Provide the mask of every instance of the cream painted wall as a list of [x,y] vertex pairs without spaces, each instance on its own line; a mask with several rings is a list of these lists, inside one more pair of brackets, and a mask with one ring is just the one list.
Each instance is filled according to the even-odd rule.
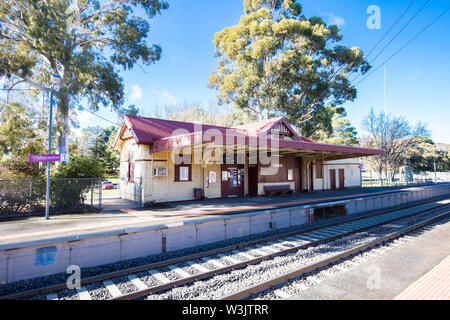
[[324,162],[323,169],[323,179],[317,179],[316,176],[315,164],[314,167],[314,190],[327,190],[331,189],[330,176],[330,170],[335,168],[336,172],[336,187],[340,189],[339,182],[339,169],[344,169],[344,188],[360,187],[360,170],[358,167],[360,163],[359,158],[353,158],[351,159],[347,159],[331,161]]

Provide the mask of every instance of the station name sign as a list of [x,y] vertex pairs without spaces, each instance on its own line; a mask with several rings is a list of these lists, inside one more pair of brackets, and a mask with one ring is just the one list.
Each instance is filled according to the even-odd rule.
[[32,163],[43,162],[60,162],[61,160],[61,155],[57,154],[56,155],[50,154],[46,154],[48,155],[29,155],[28,160],[28,162]]

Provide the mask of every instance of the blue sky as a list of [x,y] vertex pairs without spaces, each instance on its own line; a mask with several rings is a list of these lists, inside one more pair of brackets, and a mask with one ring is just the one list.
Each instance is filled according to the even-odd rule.
[[[121,74],[124,79],[127,93],[126,105],[136,104],[145,115],[151,114],[153,108],[157,105],[191,102],[200,102],[205,104],[216,99],[216,92],[207,86],[209,76],[216,66],[212,41],[215,33],[238,22],[243,12],[243,0],[168,0],[170,8],[151,21],[150,43],[161,44],[163,51],[162,59],[150,67],[143,70],[139,67]],[[386,64],[387,76],[387,112],[405,116],[413,125],[419,121],[427,123],[433,139],[438,142],[450,143],[450,132],[448,123],[450,119],[450,36],[450,11],[422,35]],[[411,0],[300,0],[306,16],[320,16],[329,22],[338,24],[344,37],[342,44],[353,47],[358,46],[368,53],[411,2]],[[372,106],[377,111],[384,110],[384,72],[382,68],[358,85],[358,97],[355,101],[344,104],[349,118],[362,136],[361,122]],[[449,0],[431,0],[415,19],[372,65],[376,67],[401,47],[446,9],[450,6]],[[387,38],[377,49],[376,54],[420,8],[428,0],[416,0],[413,6]],[[381,29],[370,30],[366,23],[369,16],[366,11],[369,5],[378,5],[381,10]],[[108,123],[83,111],[81,115],[81,127],[96,125],[108,125]],[[97,113],[116,122],[115,114],[105,109]]]

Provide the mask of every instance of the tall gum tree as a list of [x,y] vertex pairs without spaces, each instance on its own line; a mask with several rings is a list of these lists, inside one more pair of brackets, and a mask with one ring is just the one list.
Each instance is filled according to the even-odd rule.
[[[56,123],[55,127],[58,134],[57,152],[64,154],[68,153],[69,114],[79,102],[85,100],[93,111],[97,110],[102,106],[119,111],[124,101],[124,90],[123,81],[118,72],[120,67],[127,71],[136,65],[148,66],[160,59],[161,49],[158,45],[147,45],[146,38],[150,29],[148,20],[168,7],[168,3],[162,0],[2,0],[0,4],[0,76],[9,79],[11,89],[20,83],[25,83],[41,89],[47,88],[51,85],[50,80],[53,74],[61,76],[62,82],[55,92],[57,106]],[[143,12],[142,17],[137,12]]]
[[356,73],[365,73],[371,68],[358,47],[349,48],[338,44],[342,38],[336,25],[328,25],[319,17],[306,18],[302,13],[302,6],[296,0],[244,0],[244,14],[237,25],[225,28],[216,34],[213,41],[218,59],[217,70],[210,75],[209,86],[219,91],[218,103],[234,103],[236,107],[249,111],[262,119],[277,115],[285,116],[293,124],[300,128],[318,114],[328,105],[337,106],[356,98],[356,90],[349,81],[349,75]]

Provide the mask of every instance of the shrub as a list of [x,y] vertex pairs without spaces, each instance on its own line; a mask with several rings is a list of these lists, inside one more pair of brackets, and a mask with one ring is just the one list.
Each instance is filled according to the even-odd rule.
[[104,174],[104,170],[101,161],[95,158],[91,158],[82,156],[72,158],[68,163],[59,165],[55,174],[54,173],[54,178],[103,178]]
[[28,212],[35,212],[42,209],[42,201],[45,196],[45,181],[41,180],[3,180],[0,186],[0,215],[19,215]]
[[85,203],[85,195],[91,187],[92,183],[92,178],[102,178],[104,175],[104,171],[101,163],[98,159],[82,156],[74,157],[69,163],[59,165],[56,172],[53,176],[53,179],[51,185],[51,200],[52,206],[57,210],[82,210],[86,208]]

